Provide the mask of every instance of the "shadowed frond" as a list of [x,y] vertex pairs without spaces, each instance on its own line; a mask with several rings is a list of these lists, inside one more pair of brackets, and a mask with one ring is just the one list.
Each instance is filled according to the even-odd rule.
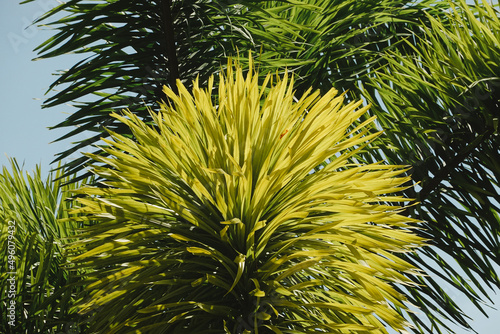
[[72,217],[67,211],[72,208],[72,202],[67,200],[68,191],[80,186],[80,184],[63,185],[70,178],[61,178],[63,171],[50,174],[46,180],[42,180],[38,166],[33,175],[23,172],[15,160],[11,160],[11,171],[4,167],[0,176],[0,222],[1,226],[0,245],[2,252],[0,259],[1,274],[0,279],[0,311],[2,319],[0,327],[0,332],[17,334],[22,333],[47,333],[76,330],[77,315],[69,312],[74,296],[81,288],[71,289],[61,289],[77,279],[70,271],[61,269],[67,260],[63,253],[63,245],[73,240],[77,228],[81,227],[81,223],[74,221],[56,222],[60,219]]
[[[464,1],[450,2],[453,9],[447,14],[449,26],[430,16],[431,27],[425,31],[426,35],[419,40],[412,56],[394,52],[387,56],[388,66],[380,70],[373,83],[380,93],[378,100],[386,109],[376,112],[383,127],[389,128],[387,139],[392,143],[390,147],[380,147],[392,163],[405,159],[414,166],[413,177],[421,186],[416,194],[407,193],[421,200],[421,205],[407,209],[409,214],[424,221],[422,235],[430,239],[435,247],[420,249],[421,256],[412,255],[412,263],[437,275],[466,295],[486,315],[481,299],[490,299],[488,289],[499,289],[500,279],[494,267],[500,265],[500,221],[498,213],[500,209],[499,166],[500,157],[498,127],[500,99],[500,22],[498,10],[485,2],[473,8],[468,7]],[[424,277],[417,277],[416,281],[425,282],[429,288],[422,288],[436,304],[430,301],[422,306],[427,314],[447,312],[462,325],[468,328],[459,308],[440,286]],[[456,260],[450,263],[443,260],[443,252]],[[422,291],[412,291],[413,298],[421,298]],[[434,322],[440,322],[440,317],[431,316]]]
[[[259,66],[267,71],[287,68],[296,74],[296,88],[301,94],[311,86],[325,93],[333,86],[340,90],[348,90],[352,101],[359,90],[358,80],[365,81],[372,69],[386,62],[382,56],[390,49],[412,50],[400,41],[419,33],[422,20],[429,27],[426,11],[435,17],[443,16],[441,1],[428,0],[416,2],[400,1],[335,1],[327,0],[289,1],[222,1],[194,0],[182,1],[160,0],[135,2],[114,0],[69,0],[46,13],[37,21],[55,30],[55,34],[36,49],[40,58],[49,58],[71,53],[82,54],[82,60],[60,75],[48,90],[53,93],[44,103],[45,108],[70,103],[76,108],[67,119],[52,128],[70,128],[60,141],[82,133],[88,137],[62,153],[55,160],[61,160],[75,152],[88,151],[89,147],[108,135],[104,128],[123,134],[130,134],[128,128],[109,115],[126,107],[146,122],[152,121],[144,105],[154,106],[163,96],[161,91],[164,84],[176,91],[175,80],[179,79],[188,87],[197,76],[202,84],[222,66],[227,58],[242,55],[241,64],[246,62],[245,55],[250,49],[259,54]],[[66,172],[70,174],[83,169],[89,157],[83,157],[68,163]]]

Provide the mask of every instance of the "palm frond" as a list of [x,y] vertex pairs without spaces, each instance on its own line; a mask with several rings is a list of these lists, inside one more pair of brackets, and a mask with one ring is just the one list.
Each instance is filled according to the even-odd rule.
[[71,303],[78,289],[61,289],[76,279],[68,270],[60,269],[66,262],[62,247],[74,237],[75,229],[82,226],[79,222],[71,221],[58,224],[57,219],[72,217],[67,213],[73,203],[66,200],[68,190],[78,187],[78,183],[62,186],[69,178],[61,178],[62,171],[51,174],[43,181],[38,166],[33,175],[25,174],[15,160],[11,160],[11,172],[5,166],[0,176],[0,221],[1,225],[0,244],[3,253],[0,259],[2,271],[0,278],[0,309],[2,318],[0,332],[5,333],[51,333],[75,329],[78,321],[76,314],[69,313]]
[[[409,209],[408,213],[425,222],[423,236],[432,240],[434,247],[421,250],[422,256],[413,256],[412,262],[416,265],[436,273],[462,293],[469,297],[476,307],[486,314],[481,301],[489,298],[487,289],[499,289],[500,279],[493,268],[500,263],[500,221],[498,217],[500,196],[498,182],[500,174],[499,162],[498,110],[500,103],[500,72],[498,65],[500,58],[500,22],[497,10],[486,2],[471,9],[464,1],[455,1],[451,12],[447,14],[451,26],[445,26],[439,20],[429,17],[431,25],[414,49],[416,55],[410,56],[395,52],[386,58],[390,65],[380,71],[374,82],[380,94],[378,99],[387,111],[376,111],[382,126],[390,128],[389,137],[392,147],[380,147],[391,162],[405,160],[414,166],[413,173],[415,181],[420,181],[421,187],[417,193],[421,205]],[[447,311],[459,323],[465,327],[469,327],[458,306],[446,294],[441,287],[427,278],[420,277],[415,279],[427,284],[429,296],[442,296],[437,304],[429,303],[423,308],[427,313]],[[450,255],[456,262],[448,263],[440,258],[439,252]],[[413,292],[413,298],[421,297],[422,290]],[[432,317],[434,323],[440,323],[439,317]],[[434,266],[429,264],[429,258],[435,262]]]
[[[163,0],[140,2],[109,0],[70,0],[52,9],[37,21],[59,32],[36,48],[41,58],[55,57],[70,53],[81,53],[87,57],[60,75],[48,90],[54,92],[44,103],[45,108],[70,103],[77,108],[67,119],[52,128],[72,128],[60,141],[81,133],[88,133],[88,138],[60,154],[56,160],[60,160],[77,151],[81,151],[98,142],[102,136],[108,136],[105,127],[126,135],[128,129],[109,115],[126,107],[146,121],[151,120],[143,103],[153,106],[162,98],[161,89],[164,84],[176,91],[175,79],[181,79],[188,87],[198,75],[202,84],[223,65],[227,58],[246,54],[250,49],[259,54],[259,64],[263,70],[287,69],[296,73],[296,88],[302,94],[310,85],[324,93],[334,86],[339,90],[349,90],[351,95],[359,90],[357,82],[384,60],[382,56],[386,51],[395,48],[408,49],[402,41],[420,28],[422,20],[428,23],[424,10],[436,17],[442,16],[440,2],[426,0],[417,3],[404,1],[379,1],[361,2],[353,0],[339,2],[322,0],[306,1],[216,1],[200,0],[178,1]],[[67,175],[81,171],[88,159],[77,159],[66,166]],[[63,18],[50,22],[51,18],[63,14]],[[246,62],[245,55],[239,60]]]

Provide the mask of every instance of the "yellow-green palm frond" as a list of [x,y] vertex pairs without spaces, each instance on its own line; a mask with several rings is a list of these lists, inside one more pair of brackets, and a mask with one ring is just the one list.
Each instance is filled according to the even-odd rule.
[[151,111],[154,127],[127,111],[114,116],[130,128],[135,140],[111,132],[112,140],[107,140],[109,157],[92,156],[110,167],[94,167],[93,171],[105,181],[103,188],[85,187],[78,192],[89,196],[78,199],[82,206],[77,212],[100,222],[84,231],[81,241],[71,246],[76,266],[96,269],[88,278],[90,297],[79,304],[80,313],[93,316],[94,330],[121,333],[385,333],[384,324],[401,331],[407,325],[394,309],[405,308],[404,297],[393,288],[394,284],[410,284],[402,273],[415,271],[413,267],[399,258],[396,253],[410,251],[423,242],[411,232],[410,219],[401,215],[399,203],[409,200],[398,195],[409,178],[403,175],[406,167],[381,164],[355,165],[350,158],[376,136],[368,131],[372,118],[354,128],[352,124],[368,109],[359,102],[343,105],[343,96],[333,89],[323,96],[309,91],[297,99],[293,96],[293,77],[268,75],[262,84],[253,70],[244,75],[241,68],[230,64],[219,82],[218,98],[215,102],[211,95],[214,78],[204,90],[195,82],[191,93],[179,81],[177,94],[165,87],[169,103],[162,103],[159,113]]

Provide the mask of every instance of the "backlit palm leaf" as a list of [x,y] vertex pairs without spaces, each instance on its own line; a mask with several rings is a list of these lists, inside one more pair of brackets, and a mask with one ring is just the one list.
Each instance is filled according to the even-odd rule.
[[[171,105],[162,104],[160,113],[150,112],[156,127],[150,127],[129,111],[113,116],[130,128],[135,140],[112,132],[106,150],[110,157],[92,157],[112,168],[95,166],[93,171],[104,180],[105,188],[84,187],[77,192],[89,197],[77,199],[83,206],[77,213],[99,221],[82,235],[82,240],[74,244],[72,262],[78,267],[96,269],[88,277],[88,297],[78,304],[80,312],[92,316],[93,331],[111,333],[298,333],[386,333],[383,323],[400,330],[409,324],[390,306],[405,308],[404,297],[394,289],[393,284],[409,284],[403,273],[415,273],[412,267],[395,254],[409,251],[423,242],[410,231],[410,219],[401,215],[398,204],[409,199],[395,195],[410,178],[399,176],[407,170],[402,166],[352,164],[350,158],[376,136],[367,133],[373,118],[350,131],[351,123],[367,111],[356,103],[343,104],[343,98],[333,89],[323,96],[309,91],[294,103],[293,78],[269,76],[260,88],[256,72],[243,75],[241,68],[229,68],[220,81],[216,101],[212,97],[212,78],[207,89],[202,89],[195,82],[192,94],[179,82],[177,88],[179,95],[165,87]],[[314,173],[313,168],[330,159],[330,163]]]

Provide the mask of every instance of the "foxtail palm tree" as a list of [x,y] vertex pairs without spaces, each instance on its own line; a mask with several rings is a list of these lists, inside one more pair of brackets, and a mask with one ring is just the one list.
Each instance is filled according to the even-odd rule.
[[[260,68],[282,71],[286,68],[295,74],[295,85],[299,96],[309,88],[318,89],[324,94],[335,86],[339,91],[348,90],[344,96],[349,102],[364,98],[373,105],[369,112],[378,116],[378,121],[388,135],[374,139],[370,145],[380,150],[357,151],[357,162],[369,163],[388,159],[393,164],[414,166],[412,171],[421,187],[404,189],[406,196],[419,198],[423,205],[407,208],[403,214],[426,222],[419,233],[432,241],[433,247],[423,248],[406,259],[445,279],[457,292],[469,297],[481,310],[481,300],[487,298],[488,292],[483,286],[499,289],[500,281],[494,266],[499,264],[500,245],[498,217],[498,137],[497,133],[498,93],[498,3],[478,2],[471,6],[461,1],[361,1],[351,0],[257,1],[159,0],[134,2],[119,0],[70,0],[47,12],[39,21],[55,29],[56,34],[39,47],[40,58],[56,57],[69,53],[81,53],[87,57],[60,76],[49,89],[61,89],[46,100],[45,107],[73,103],[77,109],[55,128],[71,128],[61,140],[83,132],[92,136],[58,155],[60,160],[76,151],[88,150],[88,146],[109,135],[105,128],[126,136],[132,136],[129,127],[110,115],[126,108],[149,124],[153,121],[146,106],[159,110],[158,101],[164,98],[162,88],[165,84],[175,91],[177,78],[189,87],[196,76],[204,86],[228,56],[246,55],[248,49],[256,52]],[[430,325],[422,318],[407,316],[417,327],[416,332],[441,333],[447,329],[443,319],[449,319],[465,327],[469,326],[465,315],[433,277],[409,277],[416,283],[426,283],[422,288],[412,288],[411,300],[430,319]],[[67,174],[81,170],[91,159],[85,156],[67,165]],[[442,254],[450,255],[454,261],[443,261]],[[455,269],[457,265],[463,268],[463,274]],[[94,153],[105,156],[103,150]]]

